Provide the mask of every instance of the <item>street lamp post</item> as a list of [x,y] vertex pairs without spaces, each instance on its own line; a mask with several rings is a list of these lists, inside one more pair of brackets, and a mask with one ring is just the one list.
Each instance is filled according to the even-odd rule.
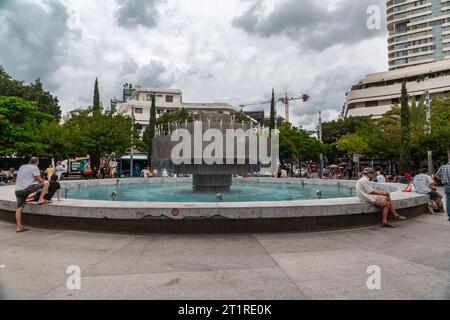
[[[428,89],[426,92],[426,120],[427,126],[426,131],[427,129],[427,134],[431,135],[431,113],[430,96],[430,92]],[[428,170],[430,175],[434,173],[433,159],[432,150],[431,151],[429,144],[427,153],[428,159]]]
[[134,125],[135,121],[134,106],[131,107],[132,126],[132,143],[130,155],[130,178],[133,178],[134,176]]
[[[319,111],[319,140],[322,144],[323,143],[322,130],[322,113],[323,112]],[[320,163],[319,170],[320,170],[319,174],[319,178],[322,179],[323,177],[323,154],[321,151],[320,156]]]

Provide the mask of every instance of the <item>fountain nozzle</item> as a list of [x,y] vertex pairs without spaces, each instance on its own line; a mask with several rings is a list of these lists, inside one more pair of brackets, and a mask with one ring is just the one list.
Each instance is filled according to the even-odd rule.
[[321,190],[317,190],[316,193],[317,200],[318,198],[320,200],[322,197],[322,191]]

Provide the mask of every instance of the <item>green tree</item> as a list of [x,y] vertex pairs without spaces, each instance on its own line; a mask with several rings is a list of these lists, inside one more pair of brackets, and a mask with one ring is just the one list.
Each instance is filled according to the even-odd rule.
[[283,124],[280,130],[280,160],[282,164],[299,164],[301,167],[301,162],[311,160],[317,160],[320,152],[326,151],[325,145],[322,145],[318,139],[312,137],[312,133],[301,128],[294,127],[290,124]]
[[93,106],[93,111],[96,112],[101,112],[101,109],[100,96],[98,82],[98,78],[96,78],[95,83],[94,89]]
[[349,117],[347,118],[340,118],[334,121],[328,122],[322,124],[322,136],[323,142],[327,144],[331,144],[335,143],[343,136],[350,133],[354,133],[358,131],[362,127],[372,122],[371,117]]
[[[194,118],[192,114],[188,112],[185,108],[181,108],[175,112],[169,113],[164,114],[156,120],[155,125],[155,132],[156,130],[156,126],[161,126],[163,134],[168,134],[170,130],[169,129],[170,124],[182,124],[186,122],[193,122]],[[152,142],[154,137],[154,133],[151,139],[150,125],[144,132],[141,142],[141,150],[145,150],[145,152],[152,149],[152,145],[149,143]]]
[[44,157],[49,157],[54,159],[60,161],[70,158],[74,158],[80,155],[76,152],[76,148],[73,144],[73,140],[68,126],[58,124],[58,123],[53,121],[51,122],[45,122],[41,123],[39,131],[39,140],[43,146],[42,151],[36,155]]
[[157,126],[161,126],[164,134],[168,134],[170,130],[169,125],[172,124],[182,124],[186,122],[190,123],[194,121],[194,116],[184,108],[183,108],[171,113],[166,113],[156,120],[156,124]]
[[39,111],[52,115],[56,122],[61,116],[61,110],[59,104],[58,98],[53,96],[43,88],[43,84],[39,79],[28,85],[26,85],[22,82],[14,79],[6,73],[2,66],[0,66],[0,96],[12,96],[35,102]]
[[89,155],[91,160],[91,166],[99,168],[101,158],[114,153],[117,157],[126,153],[131,147],[134,141],[139,139],[138,127],[133,127],[131,118],[120,115],[116,115],[109,113],[93,112],[92,108],[82,112],[78,115],[74,115],[64,126],[69,130],[68,135],[70,144],[73,146],[73,153],[77,155]]
[[[433,100],[431,104],[432,115],[431,122],[431,140],[435,142],[431,145],[440,146],[441,151],[438,149],[434,151],[437,157],[437,159],[443,162],[446,160],[450,161],[450,94],[439,97]],[[445,153],[447,153],[447,159],[445,159]]]
[[[411,146],[411,161],[416,169],[425,164],[427,156],[427,149],[430,148],[433,152],[435,160],[439,162],[446,161],[447,157],[447,146],[450,139],[448,135],[449,125],[447,114],[450,108],[450,95],[434,97],[431,103],[431,122],[432,132],[430,136],[426,131],[426,118],[425,97],[421,97],[418,105],[413,98],[410,108]],[[379,129],[385,143],[390,145],[391,150],[390,154],[394,157],[398,158],[400,154],[398,148],[401,144],[401,111],[400,106],[396,105],[379,120]]]
[[251,121],[250,117],[247,115],[242,111],[240,111],[234,115],[236,122],[241,122],[250,123]]
[[421,134],[423,131],[426,124],[426,113],[425,100],[425,96],[422,96],[418,103],[417,104],[416,99],[413,95],[410,110],[410,118],[411,132],[411,136],[412,138],[416,136],[417,134]]
[[429,134],[424,130],[414,138],[414,148],[422,151],[419,155],[422,159],[426,159],[426,151],[429,147],[433,152],[433,157],[436,162],[440,163],[447,162],[450,158],[450,94],[446,95],[438,96],[431,101],[431,134]]
[[0,97],[0,156],[7,156],[28,157],[42,153],[45,147],[40,140],[40,135],[41,123],[53,122],[54,118],[50,115],[39,110],[35,102],[26,101],[17,97]]
[[352,133],[341,137],[337,143],[337,149],[342,152],[346,154],[347,156],[351,157],[355,154],[359,154],[364,155],[369,151],[369,146],[365,140],[357,133]]
[[348,134],[355,133],[364,127],[373,124],[373,120],[369,117],[354,117],[342,118],[342,117],[334,121],[328,122],[322,124],[322,138],[324,143],[329,146],[326,154],[328,158],[331,162],[338,163],[342,157],[348,157],[347,153],[340,151],[337,147],[337,142],[344,136]]
[[400,172],[408,172],[411,168],[411,130],[410,113],[409,98],[405,81],[402,85],[401,96],[400,100],[401,104],[400,110],[401,122],[401,134],[400,157]]

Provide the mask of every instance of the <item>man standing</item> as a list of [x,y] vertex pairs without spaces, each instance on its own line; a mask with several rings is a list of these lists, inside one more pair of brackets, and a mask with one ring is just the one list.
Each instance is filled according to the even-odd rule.
[[382,223],[381,227],[390,228],[394,228],[394,226],[388,223],[388,216],[390,212],[396,220],[406,220],[406,218],[398,214],[395,209],[392,202],[390,194],[386,192],[375,190],[371,183],[373,176],[374,172],[372,168],[366,168],[363,172],[363,177],[357,182],[356,189],[358,197],[361,201],[369,203],[378,207],[383,208],[382,215]]
[[57,162],[57,164],[55,168],[55,173],[58,177],[58,181],[60,181],[64,171],[64,167],[62,166],[61,162]]
[[30,160],[29,164],[21,166],[17,175],[16,185],[15,190],[15,194],[17,199],[16,220],[16,232],[19,233],[25,232],[29,230],[22,225],[22,212],[27,202],[27,199],[29,195],[38,191],[41,190],[41,195],[38,203],[41,204],[47,203],[44,198],[49,186],[49,181],[44,181],[40,175],[40,171],[38,167],[39,159],[34,157]]
[[110,175],[111,178],[115,178],[117,166],[117,163],[115,159],[113,158],[109,161]]
[[450,220],[450,162],[446,165],[442,166],[436,174],[437,177],[442,180],[442,184],[443,183],[445,187],[446,201],[446,210],[449,217],[449,222]]

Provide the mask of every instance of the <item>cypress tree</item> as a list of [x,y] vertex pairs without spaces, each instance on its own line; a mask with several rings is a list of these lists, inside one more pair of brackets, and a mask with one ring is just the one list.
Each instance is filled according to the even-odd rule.
[[101,111],[100,98],[98,83],[98,78],[96,78],[95,83],[94,93],[93,104],[93,110],[99,112]]
[[400,167],[401,173],[407,172],[410,168],[411,162],[411,128],[410,115],[409,98],[405,81],[402,86],[401,97],[400,101],[401,103],[401,135],[400,158]]
[[272,89],[271,110],[270,108],[270,125],[269,123],[270,129],[271,131],[275,129],[275,124],[276,118],[275,120],[276,114],[276,109],[274,89]]
[[149,149],[148,152],[148,162],[149,166],[152,166],[152,158],[153,140],[155,136],[156,128],[156,97],[153,93],[152,98],[149,123],[148,133],[148,137],[147,135]]

